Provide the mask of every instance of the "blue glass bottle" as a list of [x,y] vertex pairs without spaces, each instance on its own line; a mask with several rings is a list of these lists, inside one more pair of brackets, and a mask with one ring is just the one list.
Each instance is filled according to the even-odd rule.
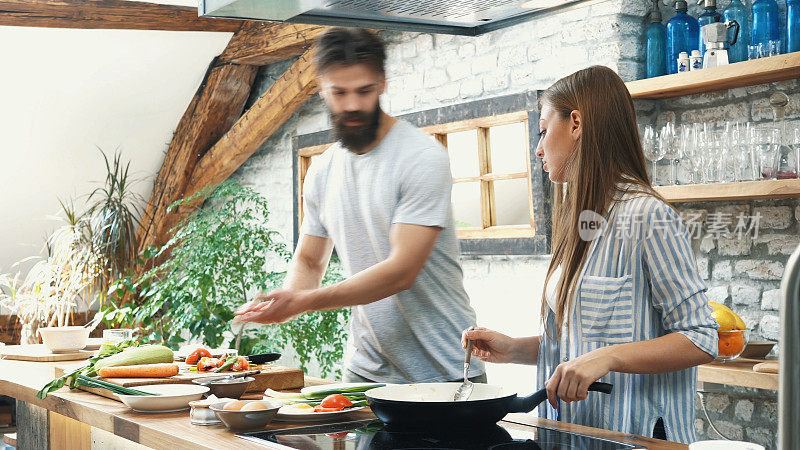
[[753,26],[751,43],[754,45],[762,44],[766,46],[770,40],[780,40],[779,21],[779,12],[776,0],[756,0],[753,4]]
[[687,14],[687,4],[685,0],[677,0],[675,3],[677,14],[670,19],[666,25],[667,43],[667,70],[669,74],[677,73],[677,58],[681,52],[686,52],[690,55],[692,50],[699,49],[698,41],[699,37],[699,25],[697,19]]
[[787,48],[788,52],[793,52],[800,51],[800,0],[787,0]]
[[666,51],[666,28],[661,22],[662,16],[658,7],[658,0],[652,0],[653,4],[650,14],[650,24],[647,28],[645,33],[646,47],[646,77],[649,78],[666,75],[666,66],[667,62]]
[[[722,15],[717,11],[716,0],[700,0],[697,4],[704,4],[705,11],[697,18],[700,30],[705,25],[713,23],[717,23],[722,21]],[[702,34],[698,34],[698,39],[700,54],[705,56],[705,44],[702,37]]]
[[[725,21],[736,21],[739,25],[739,32],[736,43],[730,46],[729,53],[729,59],[731,63],[739,62],[747,60],[747,45],[751,43],[749,16],[749,12],[746,6],[739,0],[732,0],[723,12],[723,17]],[[792,1],[800,1],[800,0],[789,0]]]

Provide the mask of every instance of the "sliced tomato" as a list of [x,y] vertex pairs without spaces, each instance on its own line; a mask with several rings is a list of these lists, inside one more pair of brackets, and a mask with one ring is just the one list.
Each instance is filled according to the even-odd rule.
[[211,353],[206,349],[202,348],[199,348],[193,352],[187,357],[185,362],[189,365],[194,365],[203,357],[212,357]]
[[242,356],[239,356],[237,362],[232,366],[231,370],[236,371],[245,371],[249,369],[249,361],[246,357]]
[[314,407],[314,412],[334,412],[341,411],[345,408],[341,407],[337,407],[331,408],[323,407],[322,405],[318,405]]
[[336,408],[343,409],[352,406],[353,404],[348,398],[341,394],[333,394],[328,396],[323,399],[320,405],[326,408]]
[[197,364],[197,368],[198,372],[206,372],[211,370],[215,368],[219,365],[220,360],[218,358],[206,357],[202,357]]

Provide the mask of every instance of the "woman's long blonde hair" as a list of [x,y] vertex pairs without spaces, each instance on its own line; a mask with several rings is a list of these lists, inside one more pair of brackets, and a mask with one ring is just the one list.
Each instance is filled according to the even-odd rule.
[[[545,279],[545,287],[557,267],[562,266],[562,273],[556,287],[556,324],[559,335],[564,321],[569,322],[568,313],[591,242],[581,238],[579,234],[579,217],[582,211],[589,210],[605,216],[611,200],[619,192],[618,183],[633,183],[629,192],[641,192],[661,197],[652,189],[646,170],[646,164],[641,145],[633,101],[623,81],[613,70],[602,66],[593,66],[574,73],[557,81],[543,93],[539,104],[548,104],[562,120],[568,120],[574,110],[580,111],[582,131],[575,150],[566,162],[565,173],[568,181],[565,190],[563,184],[556,184],[553,190],[552,257]],[[546,289],[542,301],[542,318],[546,317]]]

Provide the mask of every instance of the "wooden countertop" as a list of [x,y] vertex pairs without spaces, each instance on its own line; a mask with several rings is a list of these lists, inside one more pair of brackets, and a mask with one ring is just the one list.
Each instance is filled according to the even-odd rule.
[[716,361],[698,366],[698,373],[697,377],[698,381],[763,389],[778,390],[779,380],[779,374],[771,373],[754,372],[753,367],[757,364],[767,362],[777,362],[777,359],[751,359],[739,358],[734,360],[722,362]]
[[[112,433],[143,445],[154,448],[186,449],[195,450],[201,448],[215,449],[241,447],[244,442],[222,425],[196,426],[189,422],[188,411],[156,414],[136,413],[119,402],[82,391],[71,391],[66,388],[51,394],[44,401],[35,397],[36,392],[53,378],[56,363],[40,363],[0,360],[0,394],[7,395]],[[519,424],[556,429],[629,443],[656,450],[686,450],[688,446],[681,444],[610,431],[542,419],[524,414],[509,414],[505,420]],[[369,411],[353,413],[352,420],[365,419],[374,417]],[[307,385],[322,384],[324,380],[307,377]],[[275,424],[273,428],[286,428],[287,424]]]

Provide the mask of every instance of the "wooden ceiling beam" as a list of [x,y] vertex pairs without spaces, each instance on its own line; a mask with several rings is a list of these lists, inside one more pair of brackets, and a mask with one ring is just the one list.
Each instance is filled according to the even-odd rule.
[[199,18],[197,8],[124,0],[0,0],[0,25],[9,26],[60,28],[142,30],[191,31],[236,32],[241,28],[243,21],[236,19]]
[[313,40],[325,30],[324,26],[268,22],[246,22],[238,33],[232,38],[227,47],[220,56],[220,61],[254,65],[265,65],[292,58],[304,53],[311,47]]
[[182,198],[185,190],[196,164],[206,152],[231,126],[240,117],[250,93],[258,68],[254,66],[228,64],[218,65],[212,63],[204,80],[181,119],[165,156],[164,161],[155,181],[153,191],[144,211],[137,237],[141,250],[153,244],[163,245],[168,239],[169,226],[165,228],[164,218],[171,203]]

